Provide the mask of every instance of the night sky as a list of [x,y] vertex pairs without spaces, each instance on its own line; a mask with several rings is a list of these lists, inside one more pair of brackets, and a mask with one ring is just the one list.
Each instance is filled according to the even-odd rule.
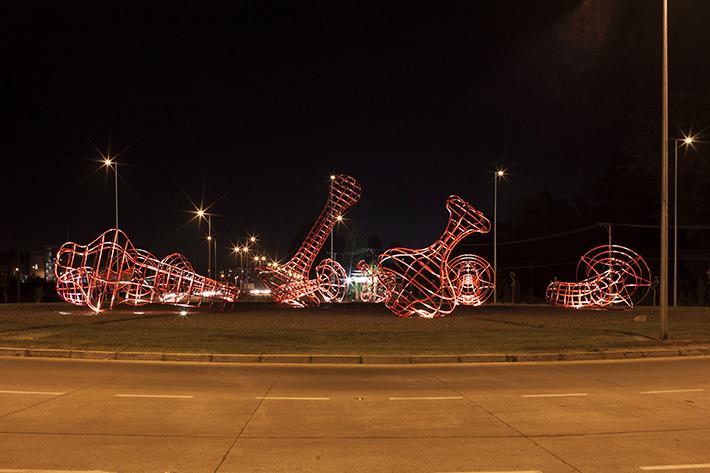
[[[413,247],[425,246],[438,237],[446,221],[444,199],[456,192],[492,217],[493,169],[502,165],[510,175],[499,189],[501,220],[509,217],[508,205],[542,190],[571,199],[604,175],[615,150],[620,149],[637,119],[660,114],[661,2],[648,0],[502,1],[473,2],[357,1],[231,2],[227,4],[164,2],[159,7],[120,2],[2,2],[1,149],[3,220],[0,249],[29,248],[71,240],[85,243],[114,224],[113,176],[100,166],[97,150],[119,152],[120,224],[137,245],[161,255],[180,250],[200,267],[206,265],[206,249],[195,221],[190,222],[191,202],[209,204],[221,252],[256,233],[268,254],[284,256],[299,231],[313,222],[327,195],[328,177],[333,171],[351,174],[363,184],[363,199],[349,212],[347,226],[379,238],[385,247],[394,242]],[[710,1],[671,0],[671,101],[680,90],[709,97]]]

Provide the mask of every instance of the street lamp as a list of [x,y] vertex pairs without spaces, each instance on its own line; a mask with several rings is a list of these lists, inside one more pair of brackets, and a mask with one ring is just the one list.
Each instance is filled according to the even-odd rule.
[[678,176],[678,146],[680,140],[686,147],[692,145],[695,137],[687,136],[682,139],[674,138],[674,218],[674,258],[673,281],[673,306],[677,308],[677,274],[678,240]]
[[237,255],[239,255],[239,285],[241,288],[244,274],[244,265],[243,261],[244,259],[244,255],[248,250],[247,246],[241,247],[237,244],[233,249],[235,256],[235,266],[236,262]]
[[103,161],[103,165],[108,168],[113,168],[114,172],[115,196],[115,227],[117,230],[119,225],[118,220],[118,164],[114,158],[113,160],[109,157],[105,157]]
[[[334,236],[335,226],[331,232],[330,253],[330,258],[334,260]],[[344,220],[342,215],[338,215],[335,220],[339,223],[340,223]]]
[[[330,258],[333,259],[334,253],[334,231],[335,227],[331,230],[330,241]],[[331,185],[329,191],[329,199],[332,198],[332,181],[336,180],[336,175],[332,174],[330,176]],[[338,215],[336,218],[338,222],[342,221],[342,216]]]
[[662,165],[661,214],[660,289],[660,298],[659,302],[660,308],[660,340],[668,340],[668,0],[663,0],[662,13]]
[[212,245],[214,240],[215,250],[215,267],[216,265],[216,239],[212,238],[211,227],[211,218],[212,214],[206,212],[204,209],[201,208],[196,211],[196,215],[201,219],[206,219],[208,223],[208,234],[207,238],[208,244],[208,277],[211,277],[212,273]]
[[493,303],[496,304],[497,302],[497,274],[498,276],[497,267],[497,196],[498,180],[503,177],[504,177],[505,173],[504,171],[499,169],[495,172],[494,183],[494,210],[493,233],[493,253],[494,251],[493,260],[493,264],[494,268],[493,275],[494,280],[493,299]]

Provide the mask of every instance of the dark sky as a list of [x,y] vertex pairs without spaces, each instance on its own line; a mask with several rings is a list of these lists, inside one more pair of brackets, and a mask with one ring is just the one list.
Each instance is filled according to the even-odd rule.
[[[350,223],[383,240],[415,247],[428,245],[444,229],[446,196],[456,192],[491,216],[494,167],[504,165],[511,175],[499,190],[504,219],[507,203],[546,188],[558,196],[573,196],[605,171],[612,150],[621,146],[632,118],[660,112],[660,0],[576,0],[424,2],[379,1],[209,2],[164,2],[151,6],[119,2],[2,2],[0,92],[3,222],[0,249],[25,248],[71,240],[85,243],[113,224],[113,177],[100,168],[92,142],[102,150],[120,151],[120,224],[137,245],[159,254],[181,250],[200,267],[206,261],[196,222],[189,223],[190,199],[212,203],[219,242],[238,241],[255,232],[269,251],[284,251],[304,224],[311,224],[323,205],[331,172],[347,172],[362,181],[364,199],[349,212]],[[693,91],[708,87],[709,3],[698,0],[671,1],[671,86]]]

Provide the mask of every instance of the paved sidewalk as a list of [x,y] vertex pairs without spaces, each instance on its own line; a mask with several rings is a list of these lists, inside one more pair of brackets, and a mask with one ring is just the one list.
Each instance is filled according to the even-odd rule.
[[629,359],[671,357],[710,356],[710,346],[704,346],[666,348],[658,349],[637,349],[550,353],[476,354],[446,355],[351,355],[289,354],[219,354],[185,353],[133,352],[95,351],[91,350],[71,350],[0,347],[0,356],[89,359],[98,360],[124,360],[227,363],[285,363],[308,364],[420,364],[443,363],[483,363],[530,362]]

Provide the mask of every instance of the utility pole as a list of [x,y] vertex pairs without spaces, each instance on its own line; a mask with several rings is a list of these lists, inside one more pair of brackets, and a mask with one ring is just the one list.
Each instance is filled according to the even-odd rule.
[[668,0],[663,0],[662,27],[662,171],[661,216],[660,289],[660,340],[668,340],[668,261],[669,257],[668,244],[668,231],[669,209],[668,196],[669,192],[668,185],[668,91]]
[[20,269],[20,253],[19,249],[17,254],[17,258],[16,277],[16,283],[17,281],[16,287],[17,303],[21,302],[21,293],[20,280],[21,276]]

